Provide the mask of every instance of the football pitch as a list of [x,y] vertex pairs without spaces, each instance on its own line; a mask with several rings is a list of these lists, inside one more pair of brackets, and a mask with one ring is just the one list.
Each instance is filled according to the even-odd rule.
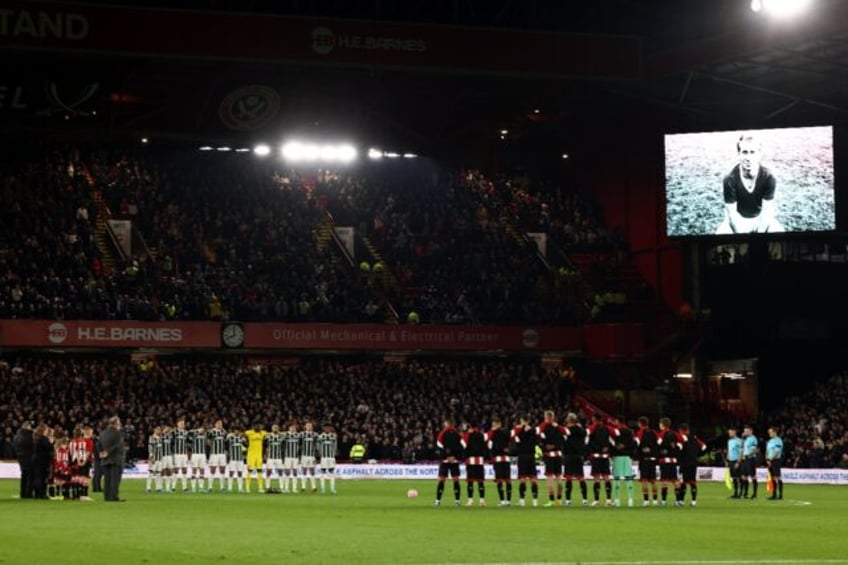
[[[848,515],[848,487],[786,485],[785,501],[729,501],[723,484],[701,483],[698,507],[640,508],[498,508],[494,485],[487,485],[488,508],[454,508],[450,486],[440,509],[433,508],[434,481],[339,481],[337,496],[316,494],[145,494],[143,480],[124,481],[121,495],[128,500],[119,504],[16,500],[17,480],[0,480],[0,563],[126,564],[295,563],[580,563],[588,565],[735,564],[848,563],[848,543],[845,520]],[[419,489],[420,498],[406,498],[409,488]]]

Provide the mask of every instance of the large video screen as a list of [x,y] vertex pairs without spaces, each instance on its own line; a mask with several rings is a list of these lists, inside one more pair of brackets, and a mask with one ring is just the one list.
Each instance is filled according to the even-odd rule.
[[670,237],[795,232],[812,232],[835,230],[836,224],[834,173],[833,127],[828,126],[675,134],[665,135],[665,161],[667,233]]

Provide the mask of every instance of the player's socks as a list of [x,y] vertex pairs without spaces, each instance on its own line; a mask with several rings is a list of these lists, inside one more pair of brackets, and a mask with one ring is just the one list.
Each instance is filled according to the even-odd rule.
[[459,501],[460,500],[460,496],[461,490],[460,483],[458,480],[454,480],[453,483],[453,489],[455,501]]
[[742,496],[747,499],[749,492],[749,482],[747,478],[746,479],[742,479],[742,485],[741,483],[742,492]]
[[572,496],[573,486],[573,482],[570,478],[566,481],[565,490],[565,496],[566,500],[570,501]]
[[469,482],[467,484],[467,497],[469,500],[473,499],[473,483]]
[[153,482],[153,478],[152,474],[148,474],[146,481],[146,489],[148,492],[151,491]]
[[612,498],[617,502],[619,501],[620,497],[620,493],[621,487],[619,478],[613,481],[612,490]]
[[336,485],[336,478],[334,474],[330,476],[330,490],[332,494],[336,493],[335,483]]
[[504,484],[500,482],[498,482],[496,486],[498,494],[499,500],[501,502],[505,501],[504,500],[505,495],[504,490]]
[[184,473],[181,473],[180,477],[183,491],[186,491],[188,486],[188,482],[187,477]]
[[783,483],[782,479],[778,479],[777,482],[777,495],[779,499],[783,499]]
[[558,482],[556,490],[557,498],[557,500],[562,500],[563,491],[563,487],[562,484]]
[[264,492],[265,490],[265,481],[264,477],[260,473],[258,477],[258,487],[260,492]]
[[191,483],[191,489],[193,493],[196,493],[197,491],[198,486],[198,482],[197,478],[193,477],[192,476]]
[[442,480],[440,480],[437,485],[436,500],[436,501],[440,501],[443,495],[445,487],[445,482]]
[[314,492],[317,488],[317,484],[316,477],[315,475],[311,475],[309,476],[311,488]]
[[664,484],[661,488],[661,498],[663,502],[667,501],[668,490],[668,486]]
[[521,500],[525,500],[527,487],[526,482],[522,482],[520,483],[519,484],[519,499]]
[[538,483],[532,481],[531,486],[531,490],[532,496],[534,501],[538,500],[539,489],[538,488]]
[[580,480],[580,489],[582,498],[584,502],[588,499],[588,486],[586,481],[584,480]]
[[689,485],[691,486],[690,487],[691,499],[693,503],[697,501],[697,497],[698,491],[696,482]]
[[752,498],[756,498],[757,497],[758,483],[757,479],[752,477],[751,481],[752,487]]
[[481,505],[485,505],[485,482],[481,481],[479,482],[478,483],[478,492]]
[[244,477],[237,477],[237,481],[239,492],[243,492],[244,490]]
[[510,502],[512,497],[512,485],[511,481],[507,481],[506,484],[506,498],[507,502]]
[[627,479],[626,482],[625,486],[629,501],[633,500],[635,488],[634,487],[634,481],[631,479]]
[[606,499],[609,500],[611,499],[612,487],[612,482],[608,480],[604,483]]
[[233,481],[234,477],[230,476],[231,477],[228,477],[227,485],[227,489],[228,491],[232,491],[233,489]]
[[601,487],[600,483],[596,481],[593,485],[593,490],[594,500],[597,501],[600,499],[600,495]]

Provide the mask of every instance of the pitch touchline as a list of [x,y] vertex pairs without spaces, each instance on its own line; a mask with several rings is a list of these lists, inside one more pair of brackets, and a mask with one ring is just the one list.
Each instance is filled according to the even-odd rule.
[[504,563],[497,562],[485,563],[443,563],[437,565],[791,565],[818,564],[831,565],[848,563],[847,559],[780,559],[764,560],[690,560],[648,561],[644,560],[632,561],[572,561]]

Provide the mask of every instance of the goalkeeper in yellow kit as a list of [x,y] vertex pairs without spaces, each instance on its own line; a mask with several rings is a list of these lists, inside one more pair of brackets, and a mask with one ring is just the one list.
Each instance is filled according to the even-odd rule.
[[250,493],[251,487],[251,477],[256,477],[258,482],[258,489],[261,494],[265,491],[264,478],[262,473],[263,455],[263,443],[268,433],[263,430],[261,424],[255,423],[252,429],[245,431],[244,434],[248,441],[247,462],[247,471],[246,492]]

